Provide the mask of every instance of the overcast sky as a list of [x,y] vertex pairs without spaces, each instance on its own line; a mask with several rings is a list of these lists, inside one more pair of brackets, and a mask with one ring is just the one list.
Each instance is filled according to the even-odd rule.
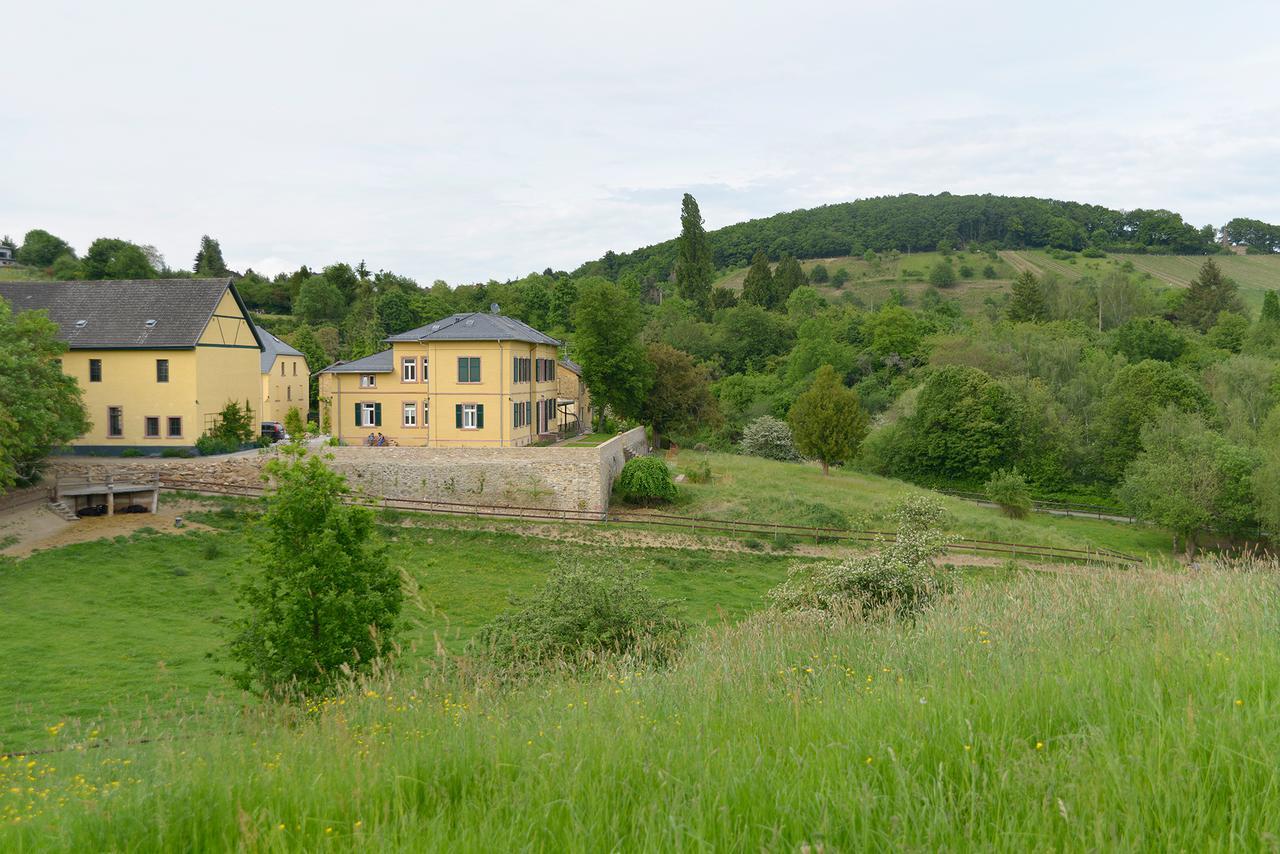
[[376,2],[62,3],[8,3],[0,21],[0,235],[45,227],[83,251],[95,236],[114,236],[157,246],[172,266],[189,266],[203,232],[218,237],[229,265],[272,273],[342,260],[452,284],[575,266],[610,249],[627,250],[675,235],[682,192],[693,191],[711,228],[775,212],[881,194],[951,191],[1048,196],[1126,208],[1167,206],[1199,226],[1245,215],[1280,224],[1280,11],[1275,3],[795,2]]

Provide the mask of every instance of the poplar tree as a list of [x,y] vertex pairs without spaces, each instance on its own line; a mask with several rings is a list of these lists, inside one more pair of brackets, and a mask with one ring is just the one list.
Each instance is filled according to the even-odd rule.
[[682,197],[681,232],[677,242],[677,255],[675,267],[676,284],[679,296],[697,305],[704,314],[709,304],[713,274],[712,254],[698,205],[693,196],[687,193]]
[[745,279],[742,297],[743,301],[768,309],[775,305],[774,294],[773,275],[768,260],[763,251],[757,250],[753,257],[751,266]]
[[819,368],[809,389],[800,395],[791,406],[788,416],[798,450],[806,456],[821,461],[824,476],[829,474],[829,464],[849,461],[855,456],[868,431],[868,416],[861,406],[857,392],[844,386],[834,368],[828,364]]

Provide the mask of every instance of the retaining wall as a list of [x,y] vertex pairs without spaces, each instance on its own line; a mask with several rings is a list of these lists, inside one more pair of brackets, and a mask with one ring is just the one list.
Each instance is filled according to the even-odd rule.
[[[323,449],[333,469],[345,475],[353,488],[372,496],[482,505],[510,505],[561,510],[598,511],[607,510],[612,483],[628,458],[648,451],[644,428],[636,428],[595,447],[442,448],[349,446]],[[63,477],[100,479],[108,473],[118,482],[134,480],[146,482],[156,476],[209,481],[233,487],[261,488],[261,466],[273,455],[269,453],[228,459],[138,459],[66,457],[51,459],[47,478]]]

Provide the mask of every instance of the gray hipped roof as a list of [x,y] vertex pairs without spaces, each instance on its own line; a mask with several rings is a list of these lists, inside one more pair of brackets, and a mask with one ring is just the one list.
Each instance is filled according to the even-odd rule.
[[265,373],[271,370],[277,356],[282,355],[302,357],[304,355],[294,348],[265,329],[257,327],[258,334],[263,344],[263,350],[261,354],[261,372]]
[[567,358],[559,360],[559,364],[563,366],[574,374],[581,376],[582,370],[581,366]]
[[387,373],[392,371],[393,350],[389,349],[372,355],[351,361],[338,361],[316,373]]
[[[13,311],[45,310],[59,328],[59,337],[73,349],[185,349],[194,347],[210,321],[223,294],[229,289],[247,320],[248,313],[230,278],[79,281],[22,281],[0,282],[0,296],[11,304]],[[263,347],[256,328],[250,323],[257,345]]]
[[559,341],[516,319],[492,313],[471,312],[473,313],[456,314],[438,321],[383,339],[388,342],[411,342],[435,340],[511,340],[539,344],[560,345]]

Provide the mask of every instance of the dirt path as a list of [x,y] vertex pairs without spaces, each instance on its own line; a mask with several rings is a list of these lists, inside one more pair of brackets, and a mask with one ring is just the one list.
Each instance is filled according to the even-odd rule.
[[1157,270],[1145,263],[1136,256],[1125,256],[1137,269],[1147,273],[1160,280],[1178,287],[1189,287],[1192,282],[1188,279],[1184,279],[1166,272]]
[[1019,273],[1029,271],[1038,276],[1043,274],[1043,270],[1037,265],[1017,252],[1010,250],[1002,250],[998,252],[1000,257],[1008,263]]
[[190,530],[210,530],[207,526],[184,519],[184,527],[178,528],[175,524],[176,518],[198,507],[193,502],[162,499],[159,512],[83,518],[76,522],[65,521],[41,505],[34,505],[0,516],[0,543],[9,542],[7,546],[0,548],[0,554],[16,557],[26,557],[35,551],[131,534],[145,526],[161,533],[180,534]]

